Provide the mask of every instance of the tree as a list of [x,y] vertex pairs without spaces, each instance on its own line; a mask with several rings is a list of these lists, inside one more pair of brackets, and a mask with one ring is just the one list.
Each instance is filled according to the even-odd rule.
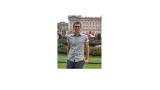
[[97,37],[100,41],[101,39],[101,34],[98,34],[98,37]]
[[62,37],[60,33],[59,35],[59,39]]

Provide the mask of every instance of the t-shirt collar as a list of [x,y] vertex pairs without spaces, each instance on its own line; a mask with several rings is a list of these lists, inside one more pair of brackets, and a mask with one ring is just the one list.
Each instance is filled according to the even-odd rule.
[[[81,32],[80,34],[77,36],[81,36]],[[75,33],[72,34],[75,36]]]

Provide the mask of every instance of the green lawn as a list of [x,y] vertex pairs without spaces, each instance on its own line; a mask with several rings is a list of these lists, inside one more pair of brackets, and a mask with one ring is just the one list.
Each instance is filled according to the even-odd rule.
[[[101,69],[101,64],[84,64],[83,69]],[[89,59],[89,62],[101,62],[101,58],[97,58],[89,57],[88,61]],[[58,63],[58,69],[66,69],[66,63]],[[67,56],[58,56],[58,60],[61,61],[67,61]]]

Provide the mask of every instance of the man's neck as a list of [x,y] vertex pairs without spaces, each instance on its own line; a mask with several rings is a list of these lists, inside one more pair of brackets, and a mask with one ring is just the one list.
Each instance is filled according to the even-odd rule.
[[75,36],[77,36],[81,34],[78,32],[76,33],[75,31]]

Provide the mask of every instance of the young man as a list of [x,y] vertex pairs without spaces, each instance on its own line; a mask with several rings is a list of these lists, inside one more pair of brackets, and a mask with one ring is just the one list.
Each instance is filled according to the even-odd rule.
[[[81,28],[81,24],[80,22],[76,22],[73,24],[73,28],[75,32],[72,34],[71,34],[67,37],[68,47],[67,54],[68,58],[67,63],[67,69],[77,68],[78,69],[82,69],[84,64],[88,64],[89,50],[89,41],[88,37],[84,34],[81,34],[80,32]],[[84,47],[86,47],[86,58],[84,61]]]

